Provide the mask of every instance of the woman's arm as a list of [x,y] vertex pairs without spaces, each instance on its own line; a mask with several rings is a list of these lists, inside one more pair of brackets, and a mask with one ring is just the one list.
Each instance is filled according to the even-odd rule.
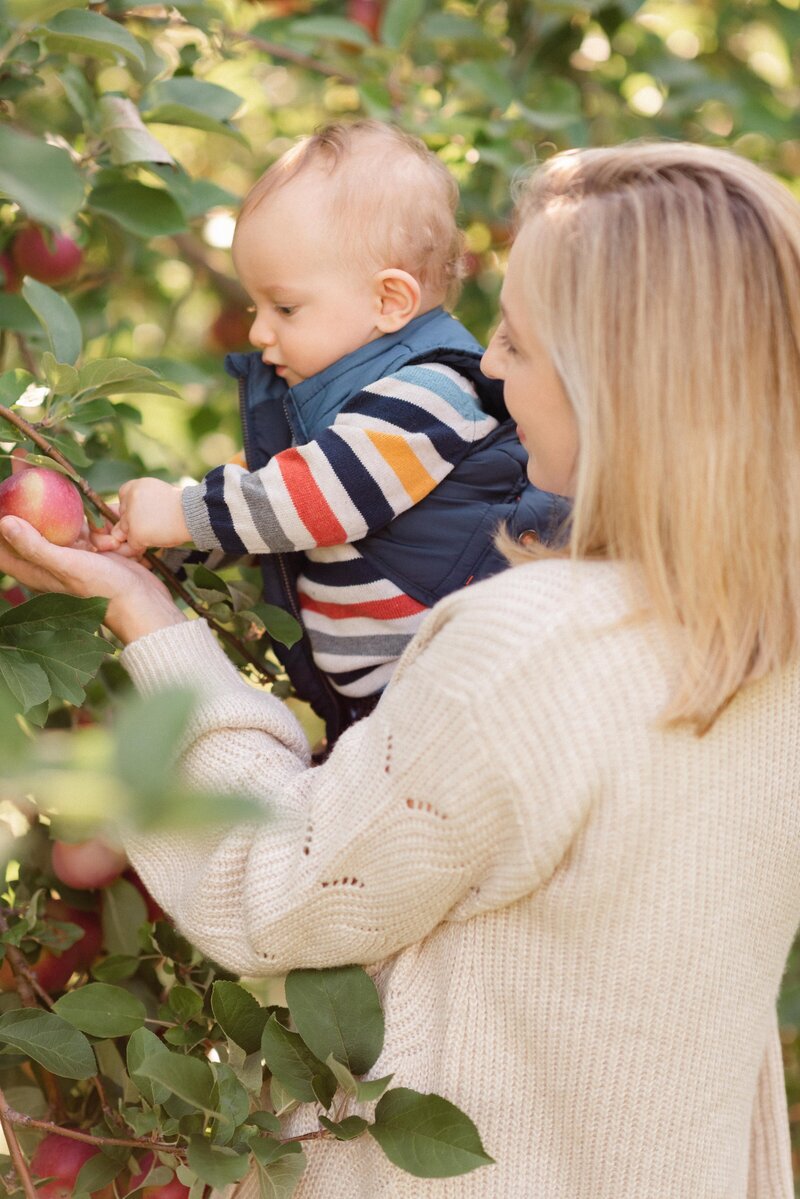
[[[189,730],[183,761],[189,782],[224,792],[244,791],[260,798],[268,812],[264,824],[131,838],[125,848],[150,891],[174,918],[183,932],[207,954],[240,974],[277,974],[296,967],[375,962],[424,937],[447,916],[458,918],[513,902],[549,876],[584,818],[587,795],[557,795],[557,770],[545,769],[534,779],[529,745],[507,744],[497,702],[475,669],[476,646],[466,644],[459,621],[448,621],[404,664],[374,713],[347,731],[323,766],[308,767],[308,750],[300,728],[279,701],[242,683],[201,621],[159,633],[131,645],[123,659],[139,690],[146,694],[167,683],[195,683],[202,696]],[[526,780],[522,793],[507,769],[506,754],[515,756],[515,775]],[[535,804],[535,837],[527,826]],[[504,697],[510,707],[520,699],[511,692]]]

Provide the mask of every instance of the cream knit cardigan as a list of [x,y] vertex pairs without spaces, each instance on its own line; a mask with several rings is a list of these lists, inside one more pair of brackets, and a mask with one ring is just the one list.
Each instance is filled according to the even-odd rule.
[[[470,1113],[495,1164],[451,1180],[420,1181],[391,1166],[369,1136],[350,1143],[314,1142],[295,1199],[789,1199],[792,1193],[785,1097],[774,1010],[780,979],[800,913],[800,669],[765,680],[741,694],[704,738],[657,728],[675,665],[668,641],[648,625],[619,624],[630,603],[619,566],[557,561],[517,567],[439,603],[408,650],[375,713],[346,732],[325,765],[311,769],[303,732],[281,702],[241,681],[201,620],[163,630],[131,644],[123,661],[145,695],[170,682],[195,683],[203,694],[184,749],[186,773],[194,784],[261,795],[272,813],[265,825],[130,839],[130,857],[148,886],[189,938],[219,963],[248,976],[354,962],[370,965],[382,995],[388,1036],[374,1076],[394,1072],[394,1083],[444,1095]],[[292,1131],[317,1126],[308,1109]],[[258,1195],[247,1180],[236,1194]]]

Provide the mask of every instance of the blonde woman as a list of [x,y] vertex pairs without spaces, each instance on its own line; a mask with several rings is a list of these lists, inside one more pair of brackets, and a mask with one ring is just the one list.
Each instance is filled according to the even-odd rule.
[[205,953],[243,974],[279,974],[293,967],[376,962],[389,1031],[376,1074],[394,1071],[394,1083],[444,1094],[472,1115],[496,1164],[457,1179],[425,1181],[398,1173],[366,1137],[346,1145],[314,1141],[297,1195],[309,1199],[789,1199],[792,1188],[775,1000],[800,911],[800,210],[779,182],[720,150],[671,143],[577,152],[554,157],[526,187],[503,295],[503,320],[485,356],[486,371],[505,380],[507,402],[529,450],[531,480],[574,497],[574,516],[564,553],[512,546],[513,570],[448,598],[428,618],[375,712],[346,733],[324,766],[309,770],[308,746],[282,704],[242,683],[201,621],[184,621],[156,580],[127,562],[50,546],[18,521],[4,519],[1,564],[31,586],[110,596],[108,623],[128,645],[123,658],[142,694],[173,681],[195,684],[203,696],[185,754],[186,775],[197,784],[278,795],[279,818],[259,830],[132,839],[129,856],[155,896]]

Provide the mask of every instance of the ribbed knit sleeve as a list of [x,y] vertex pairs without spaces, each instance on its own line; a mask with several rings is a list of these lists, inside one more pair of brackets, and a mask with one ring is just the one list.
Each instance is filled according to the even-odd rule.
[[196,785],[257,796],[266,809],[264,824],[134,839],[128,845],[130,859],[154,894],[193,942],[222,965],[244,974],[281,973],[293,967],[375,962],[421,939],[471,895],[480,892],[486,908],[509,903],[536,887],[562,856],[581,820],[586,791],[558,804],[543,782],[538,795],[535,847],[526,829],[532,811],[521,812],[513,785],[485,752],[478,719],[481,688],[476,673],[459,675],[446,627],[420,652],[387,693],[374,714],[347,731],[323,766],[311,768],[294,722],[279,701],[238,680],[203,623],[189,622],[133,644],[123,658],[139,689],[146,694],[163,682],[195,682],[204,689],[187,737],[184,758],[186,777]]
[[751,1127],[748,1199],[792,1199],[794,1192],[791,1165],[791,1152],[786,1094],[782,1053],[776,1011],[772,1012],[768,1040],[758,1080]]

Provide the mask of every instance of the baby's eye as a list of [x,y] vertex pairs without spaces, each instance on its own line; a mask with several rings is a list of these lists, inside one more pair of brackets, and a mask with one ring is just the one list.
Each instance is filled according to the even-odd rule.
[[292,316],[296,310],[296,306],[284,305],[275,305],[276,312],[283,316]]

